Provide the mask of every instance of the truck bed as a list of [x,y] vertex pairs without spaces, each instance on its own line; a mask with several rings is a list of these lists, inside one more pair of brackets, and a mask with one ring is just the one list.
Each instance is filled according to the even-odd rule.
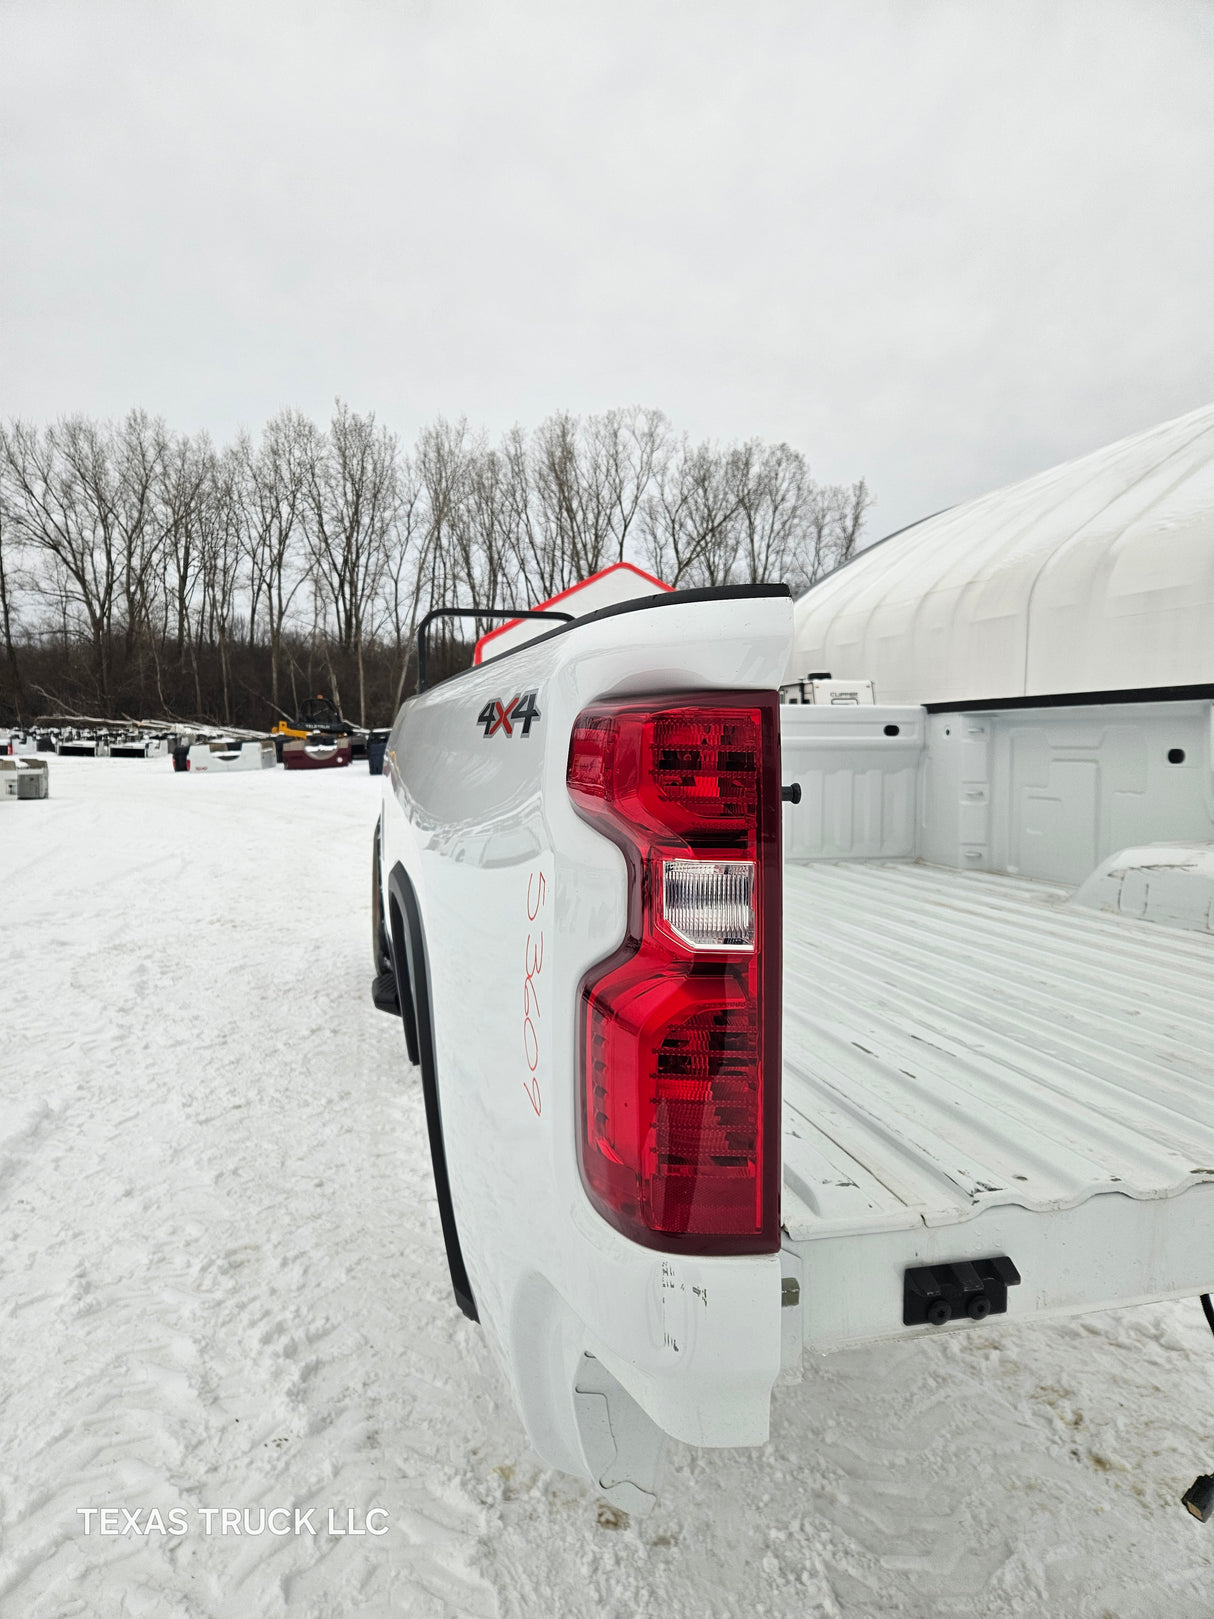
[[[861,1260],[877,1270],[1008,1251],[1030,1284],[1009,1294],[1009,1312],[1053,1311],[1184,1290],[1214,1269],[1214,1192],[1179,1195],[1214,1183],[1214,938],[1079,909],[1065,889],[1004,876],[941,869],[905,860],[790,864],[785,871],[784,1190],[782,1213],[788,1248],[808,1266],[805,1338],[837,1343],[900,1329],[900,1294],[862,1305],[846,1298],[842,1273]],[[1064,1250],[1071,1235],[1123,1247],[1125,1270],[1098,1263],[1085,1277],[1068,1268]],[[1187,1205],[1178,1221],[1141,1218],[1145,1200]],[[1209,1237],[1204,1263],[1186,1251]],[[1036,1277],[1025,1263],[1039,1247],[1043,1258]]]

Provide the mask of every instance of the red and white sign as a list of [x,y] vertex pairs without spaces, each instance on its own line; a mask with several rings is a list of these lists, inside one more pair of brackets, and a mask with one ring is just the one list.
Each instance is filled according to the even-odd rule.
[[[555,608],[580,617],[626,601],[671,590],[664,582],[629,562],[619,562],[600,571],[548,600],[535,604],[538,609]],[[473,661],[477,664],[546,633],[558,626],[560,621],[513,619],[486,633],[476,644]]]

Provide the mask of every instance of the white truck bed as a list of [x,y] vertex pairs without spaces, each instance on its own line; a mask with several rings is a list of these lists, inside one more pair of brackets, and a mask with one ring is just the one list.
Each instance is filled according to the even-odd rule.
[[[822,1347],[909,1330],[901,1325],[901,1272],[908,1266],[1009,1254],[1025,1283],[1009,1292],[1009,1314],[1048,1313],[1205,1288],[1214,1252],[1214,939],[1068,905],[1069,890],[1009,877],[941,869],[904,860],[790,864],[785,871],[784,1147],[786,1261],[801,1279],[803,1340]],[[1143,1200],[1155,1200],[1151,1218],[1143,1220]]]
[[[695,1445],[753,1445],[768,1437],[773,1382],[799,1367],[802,1351],[967,1327],[987,1313],[1019,1319],[1214,1290],[1214,937],[1076,909],[1065,890],[974,870],[1021,863],[1020,846],[1086,874],[1082,819],[1132,828],[1131,843],[1201,835],[1208,785],[1208,712],[1167,712],[1148,734],[1131,714],[1006,734],[986,718],[928,714],[917,706],[787,705],[780,715],[780,783],[801,788],[784,803],[784,1177],[780,1250],[770,1229],[755,1251],[726,1251],[727,1229],[689,1240],[655,1219],[643,1241],[623,1176],[610,1209],[590,1194],[577,1147],[586,1141],[585,995],[640,927],[663,927],[655,855],[602,832],[569,791],[570,741],[587,711],[704,707],[752,692],[765,711],[788,662],[792,605],[774,586],[662,595],[568,624],[409,699],[389,738],[378,851],[377,1004],[397,1010],[420,1068],[454,1293],[500,1355],[529,1435],[548,1464],[589,1479],[628,1511],[651,1489],[662,1434]],[[620,1143],[654,1101],[650,1045],[669,1020],[658,999],[632,1023],[617,1019],[622,1055],[604,1075],[628,1125]],[[734,1125],[734,1092],[700,1088],[677,1103],[699,1107],[706,1134],[679,1138],[698,1179],[715,1153],[713,1130]],[[1093,754],[1128,756],[1125,727],[1147,763],[1142,792],[1121,765],[1096,779]],[[656,794],[664,764],[641,750],[636,768]],[[773,1161],[763,1116],[758,1174]],[[643,1187],[650,1129],[632,1169]],[[580,792],[597,781],[589,745]],[[685,961],[682,983],[710,977]],[[655,1148],[673,1113],[652,1124]]]

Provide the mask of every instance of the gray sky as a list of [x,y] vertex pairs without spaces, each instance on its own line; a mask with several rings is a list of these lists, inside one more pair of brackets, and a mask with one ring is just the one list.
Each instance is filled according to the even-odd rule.
[[493,432],[564,407],[580,413],[632,402],[659,406],[695,437],[787,439],[830,481],[866,475],[878,498],[871,535],[1214,399],[1214,5],[1204,0],[1051,0],[1051,4],[856,0],[519,0],[515,3],[229,0],[0,0],[0,416],[119,415],[134,403],[221,438],[289,403],[325,419],[337,393],[410,437],[427,418],[461,413]]

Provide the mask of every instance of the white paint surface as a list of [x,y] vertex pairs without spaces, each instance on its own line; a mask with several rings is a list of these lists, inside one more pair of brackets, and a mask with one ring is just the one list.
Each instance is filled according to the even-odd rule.
[[1134,917],[1181,930],[1214,933],[1214,844],[1155,844],[1122,850],[1108,859],[1080,886],[1072,901],[1077,906]]
[[808,670],[829,669],[837,679],[872,679],[880,703],[933,703],[1214,683],[1214,404],[932,517],[870,549],[807,593],[796,606],[796,639],[786,678],[798,679]]

